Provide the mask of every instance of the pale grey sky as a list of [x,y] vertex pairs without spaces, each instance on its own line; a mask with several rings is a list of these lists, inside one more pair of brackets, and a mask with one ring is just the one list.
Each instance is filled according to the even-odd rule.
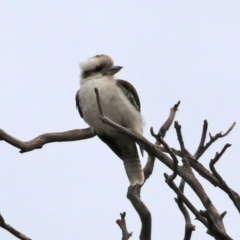
[[[118,73],[118,77],[129,81],[136,87],[141,98],[143,115],[146,123],[145,136],[154,142],[149,133],[149,129],[152,125],[156,131],[167,117],[170,109],[177,101],[182,100],[176,119],[182,126],[186,147],[193,152],[199,143],[203,119],[209,120],[209,129],[211,133],[227,130],[233,121],[240,122],[239,104],[240,74],[240,1],[234,1],[100,1],[55,1],[44,1],[10,0],[0,2],[0,112],[0,127],[14,136],[23,140],[29,140],[42,133],[67,130],[86,127],[75,108],[75,94],[79,87],[79,62],[94,55],[104,53],[111,56],[116,64],[125,67]],[[23,154],[4,142],[0,142],[0,211],[7,222],[35,240],[70,239],[121,239],[121,232],[115,221],[123,210],[127,212],[127,222],[129,231],[133,231],[132,239],[138,239],[140,227],[139,217],[126,197],[128,182],[122,163],[99,139],[95,138],[87,141],[49,144],[38,150]],[[142,198],[151,211],[153,222],[152,239],[182,239],[184,230],[183,218],[174,200],[175,195],[164,182],[163,172],[171,173],[163,164],[157,162],[152,176],[147,182],[142,191]],[[240,193],[239,173],[240,139],[240,126],[236,125],[234,131],[226,138],[219,141],[202,157],[201,161],[206,167],[211,159],[227,142],[232,144],[216,167],[231,187]],[[220,212],[227,211],[224,222],[230,236],[234,239],[240,239],[239,224],[239,215],[231,202],[226,195],[203,180],[202,182]],[[192,218],[197,230],[193,234],[193,239],[210,239],[201,225]],[[172,127],[165,140],[173,147],[179,148],[175,132]],[[187,187],[186,192],[198,209],[203,209],[202,205]],[[0,239],[10,240],[15,237],[0,228]]]

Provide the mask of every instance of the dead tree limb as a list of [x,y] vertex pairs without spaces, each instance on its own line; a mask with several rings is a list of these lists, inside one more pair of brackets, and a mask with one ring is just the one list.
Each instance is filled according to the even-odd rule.
[[[178,198],[175,198],[175,200],[178,206],[184,217],[185,221],[185,227],[184,240],[190,240],[192,235],[192,232],[195,231],[195,226],[191,223],[191,219],[187,209],[184,205],[183,201],[182,201],[181,197],[178,196]],[[185,181],[181,181],[181,182],[179,186],[179,189],[183,194],[184,192]]]
[[12,234],[16,237],[22,240],[32,240],[26,236],[25,235],[21,233],[17,230],[5,222],[5,221],[1,214],[0,215],[0,227],[1,227],[6,230]]
[[226,182],[225,182],[221,176],[217,171],[215,167],[215,165],[220,158],[226,150],[227,148],[231,146],[230,144],[226,144],[220,153],[217,152],[214,158],[214,159],[211,160],[209,165],[212,172],[215,177],[217,178],[221,185],[221,188],[227,193],[229,197],[233,202],[235,206],[239,212],[240,214],[240,199],[239,194],[238,194],[230,188]]
[[2,140],[19,149],[20,149],[20,153],[23,153],[37,149],[41,149],[44,145],[48,143],[59,142],[65,142],[72,141],[83,140],[94,137],[95,136],[92,132],[90,128],[85,128],[87,129],[77,129],[64,132],[48,133],[43,134],[29,141],[22,141],[12,136],[1,129],[0,130],[0,141]]
[[234,127],[236,124],[236,122],[233,123],[228,130],[224,133],[220,132],[216,134],[213,137],[209,132],[210,140],[204,145],[206,137],[206,133],[208,125],[207,121],[205,119],[204,121],[203,130],[201,140],[198,148],[194,156],[197,159],[199,159],[202,155],[212,144],[213,143],[220,138],[222,138],[228,135]]
[[121,219],[116,220],[116,222],[119,226],[122,231],[122,240],[127,240],[132,236],[132,232],[130,233],[128,232],[125,219],[126,213],[127,212],[122,212],[124,213],[120,213]]
[[[215,224],[216,225],[214,225],[216,229],[211,229],[209,230],[215,234],[221,235],[222,239],[226,239],[230,240],[231,238],[226,234],[222,219],[218,219],[220,215],[217,210],[207,195],[199,182],[194,176],[193,172],[191,171],[186,171],[185,167],[179,166],[178,167],[178,175],[182,177],[191,187],[195,192],[200,199],[206,209],[209,213],[211,217],[212,217]],[[143,148],[159,159],[165,164],[172,169],[174,169],[173,162],[173,160],[171,159],[162,152],[156,147],[157,146],[152,144],[146,139],[142,136],[127,129],[121,126],[110,120],[110,119],[103,115],[104,116],[100,116],[101,121],[117,129],[121,132],[131,137],[138,143],[140,143]],[[218,239],[217,237],[216,235],[216,239]],[[188,164],[187,161],[186,164]]]
[[[235,121],[232,125],[225,133],[219,133],[214,136],[210,135],[210,139],[205,145],[208,124],[205,119],[203,126],[201,139],[195,154],[191,155],[186,148],[184,143],[180,125],[176,121],[175,126],[181,150],[176,150],[170,147],[163,139],[173,121],[180,101],[171,108],[169,116],[165,123],[164,123],[156,136],[151,128],[152,135],[157,139],[154,145],[141,135],[138,134],[117,124],[106,117],[102,110],[99,94],[97,89],[95,89],[96,97],[100,115],[99,117],[102,122],[109,125],[132,138],[149,154],[148,160],[144,168],[145,181],[151,176],[154,166],[155,158],[157,158],[172,170],[173,174],[169,176],[165,173],[166,182],[176,193],[178,197],[177,201],[178,205],[184,216],[185,220],[185,240],[190,239],[194,228],[187,212],[187,208],[192,211],[196,218],[204,224],[208,230],[209,234],[218,240],[231,240],[226,231],[223,222],[223,218],[226,212],[219,214],[217,210],[193,172],[192,169],[196,170],[199,174],[215,186],[217,186],[228,194],[240,212],[240,197],[236,192],[229,188],[215,168],[216,163],[222,155],[229,145],[227,144],[219,154],[217,153],[215,157],[210,163],[211,172],[204,167],[198,160],[211,145],[214,142],[220,138],[224,137],[235,127]],[[85,129],[78,129],[70,131],[57,133],[49,133],[43,134],[28,142],[24,142],[17,139],[0,129],[0,140],[4,140],[15,147],[19,148],[21,153],[41,148],[45,144],[55,142],[83,140],[94,136],[90,128]],[[141,240],[151,240],[151,213],[141,199],[140,194],[143,185],[129,186],[127,196],[138,213],[142,223],[142,227],[140,235]],[[199,212],[191,203],[183,193],[183,186],[177,187],[173,181],[178,174],[183,179],[181,183],[189,185],[196,194],[202,203],[205,209]],[[6,229],[6,225],[3,218],[0,217],[0,226]],[[177,157],[182,158],[183,166],[178,165]],[[125,234],[123,239],[128,239],[130,236],[125,228]],[[118,224],[123,222],[125,215],[123,212],[122,218]],[[28,238],[19,238],[22,239],[30,239]]]

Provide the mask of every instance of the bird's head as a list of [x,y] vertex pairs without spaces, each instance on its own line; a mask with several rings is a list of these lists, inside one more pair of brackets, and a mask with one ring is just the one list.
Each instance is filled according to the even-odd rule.
[[109,75],[112,76],[122,69],[122,67],[120,66],[114,66],[113,61],[108,55],[102,55],[97,55],[88,59],[80,64],[81,74],[81,80],[84,81],[101,77],[105,75]]

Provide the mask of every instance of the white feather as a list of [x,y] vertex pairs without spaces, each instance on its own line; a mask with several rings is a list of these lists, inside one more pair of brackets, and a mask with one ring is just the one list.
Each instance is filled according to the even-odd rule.
[[104,76],[99,78],[93,79],[89,81],[84,82],[81,86],[79,93],[81,108],[84,116],[84,120],[98,133],[106,133],[110,135],[114,135],[115,129],[103,123],[99,119],[99,113],[97,105],[96,96],[93,88],[97,88],[99,92],[101,103],[102,108],[105,115],[115,122],[126,127],[131,129],[136,132],[142,135],[142,120],[141,115],[134,107],[126,97],[123,93],[121,89],[116,85],[116,80],[111,76]]
[[87,60],[80,63],[79,66],[82,71],[88,71],[93,69],[97,66],[99,65],[99,59],[95,57],[94,57],[87,59]]

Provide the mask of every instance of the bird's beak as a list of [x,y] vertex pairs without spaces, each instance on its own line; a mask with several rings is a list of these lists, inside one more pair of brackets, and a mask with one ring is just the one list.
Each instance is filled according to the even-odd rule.
[[106,68],[101,71],[104,75],[113,75],[120,71],[123,67],[119,66],[111,66],[107,68]]

